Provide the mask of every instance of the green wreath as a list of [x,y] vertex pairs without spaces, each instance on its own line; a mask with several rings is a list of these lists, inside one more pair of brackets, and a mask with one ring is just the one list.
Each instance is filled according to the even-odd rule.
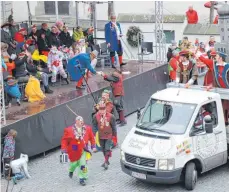
[[140,44],[143,40],[143,37],[142,32],[139,27],[135,26],[130,26],[128,30],[126,35],[127,37],[127,41],[129,45],[133,47],[137,47],[138,45],[139,42]]

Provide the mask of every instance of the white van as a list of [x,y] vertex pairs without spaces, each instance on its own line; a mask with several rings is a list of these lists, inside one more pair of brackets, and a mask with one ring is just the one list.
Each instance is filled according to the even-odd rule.
[[157,183],[172,184],[180,181],[184,181],[187,190],[193,190],[197,181],[197,177],[198,173],[203,173],[219,166],[227,163],[229,151],[229,126],[226,127],[224,117],[221,99],[225,99],[229,100],[229,89],[216,89],[209,91],[205,91],[203,87],[197,86],[193,86],[188,89],[182,88],[185,86],[181,84],[169,83],[167,88],[152,95],[137,123],[128,134],[121,146],[121,163],[122,171],[129,175],[138,179]]

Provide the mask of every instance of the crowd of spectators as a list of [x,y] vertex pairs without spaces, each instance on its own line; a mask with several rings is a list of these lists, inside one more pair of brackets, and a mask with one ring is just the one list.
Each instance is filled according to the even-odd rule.
[[68,26],[61,21],[58,21],[50,28],[47,23],[42,23],[41,26],[37,25],[32,25],[30,29],[25,25],[20,27],[14,22],[13,15],[13,11],[11,11],[11,15],[8,17],[8,21],[1,26],[1,61],[3,76],[3,82],[5,93],[5,104],[6,108],[10,107],[13,98],[16,98],[17,105],[21,105],[21,100],[32,102],[41,100],[45,98],[45,94],[52,94],[54,90],[51,90],[50,86],[56,86],[56,82],[53,80],[57,74],[56,73],[51,66],[56,64],[53,62],[49,64],[50,58],[49,60],[50,52],[61,55],[61,62],[63,62],[63,66],[64,72],[60,75],[66,80],[67,84],[69,83],[67,75],[66,67],[67,59],[71,58],[82,52],[86,53],[86,47],[90,47],[92,51],[94,46],[93,31],[93,26],[84,31],[80,26],[73,30],[73,34],[71,36],[68,30]]

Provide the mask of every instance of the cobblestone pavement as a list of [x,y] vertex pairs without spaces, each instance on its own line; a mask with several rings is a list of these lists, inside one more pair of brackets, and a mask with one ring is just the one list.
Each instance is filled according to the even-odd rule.
[[[108,170],[104,171],[100,166],[103,161],[102,153],[97,153],[93,155],[93,159],[89,163],[89,179],[85,188],[79,185],[76,175],[71,180],[68,176],[68,164],[59,164],[59,159],[60,151],[58,150],[51,152],[45,157],[39,157],[29,162],[29,170],[32,177],[31,179],[24,179],[14,186],[13,192],[79,192],[83,192],[87,191],[98,192],[104,192],[108,191],[117,192],[127,192],[148,191],[153,192],[162,191],[177,192],[186,191],[181,184],[169,185],[163,185],[147,184],[139,181],[125,174],[121,170],[119,161],[120,159],[120,153],[118,148],[113,151],[113,156],[111,160],[111,164]],[[228,192],[229,170],[229,164],[223,166],[201,176],[196,187],[195,192]],[[127,118],[128,122],[127,126],[118,128],[119,143],[121,143],[130,129],[136,122],[136,113]],[[1,188],[2,192],[6,191],[6,181],[2,180]],[[13,186],[13,185],[11,180],[9,187],[10,192]]]

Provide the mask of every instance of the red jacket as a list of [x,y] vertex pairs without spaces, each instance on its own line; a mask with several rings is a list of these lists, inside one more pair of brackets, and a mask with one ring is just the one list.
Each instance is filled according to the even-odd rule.
[[84,140],[77,140],[75,137],[73,130],[73,126],[70,126],[64,129],[64,134],[61,141],[61,150],[65,150],[68,154],[70,162],[78,161],[81,157],[83,153],[85,145]]
[[14,36],[14,40],[18,42],[19,43],[21,43],[25,41],[25,39],[24,35],[20,34],[22,33],[16,32]]
[[218,21],[219,15],[216,15],[215,20],[214,18],[213,24],[218,24]]
[[194,10],[192,11],[187,11],[186,14],[188,22],[188,24],[194,24],[198,23],[198,15],[196,11]]
[[199,58],[199,60],[205,64],[207,66],[208,70],[208,71],[205,76],[204,81],[204,86],[208,86],[213,84],[214,75],[212,74],[214,73],[213,70],[213,60],[211,59],[205,58],[202,54]]
[[170,79],[172,80],[176,80],[176,71],[179,63],[177,59],[178,58],[172,57],[169,62],[169,64],[171,68],[170,74],[168,75],[170,75]]
[[91,147],[94,148],[96,147],[95,142],[94,135],[92,129],[92,127],[88,125],[84,126],[86,127],[86,132],[84,138],[85,145],[88,146],[88,142],[90,141]]

